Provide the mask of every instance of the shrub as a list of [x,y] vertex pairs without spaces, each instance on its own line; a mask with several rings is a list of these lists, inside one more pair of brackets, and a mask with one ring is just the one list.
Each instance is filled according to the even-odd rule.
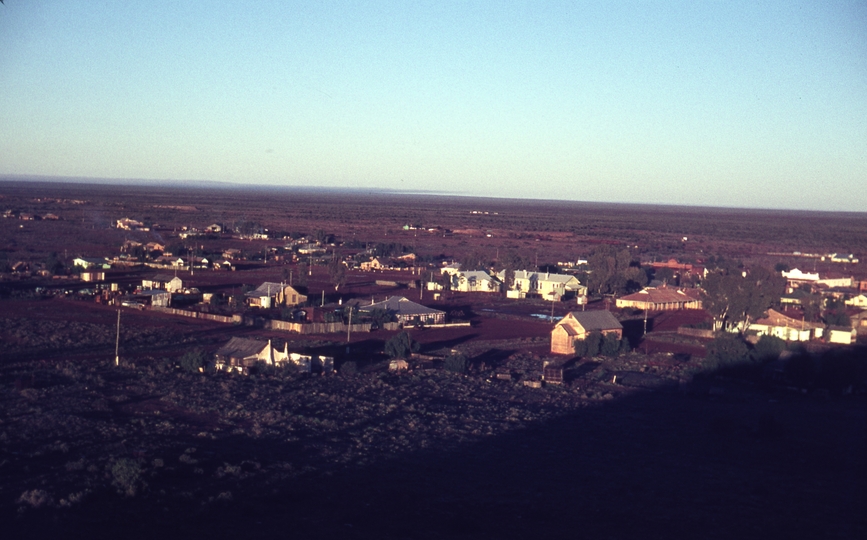
[[462,354],[456,353],[447,357],[444,362],[444,369],[456,373],[463,374],[467,372],[469,367],[469,360]]
[[600,353],[603,337],[602,333],[598,331],[593,331],[587,335],[585,339],[586,349],[586,355],[591,357],[599,355]]
[[622,355],[631,352],[632,348],[630,343],[628,339],[624,337],[624,338],[620,340],[618,354]]
[[621,344],[619,339],[616,334],[610,333],[603,336],[600,349],[600,354],[604,356],[616,356],[619,352]]
[[404,330],[387,341],[385,345],[385,353],[389,355],[392,358],[405,358],[411,355],[411,353],[416,352],[420,349],[419,343],[413,340],[409,334]]
[[344,362],[340,370],[341,375],[342,374],[351,376],[357,374],[358,371],[356,362],[352,361]]
[[785,341],[775,336],[763,335],[759,339],[750,355],[753,360],[760,362],[770,362],[778,359],[781,353],[786,349],[786,345]]
[[725,333],[719,336],[707,345],[707,354],[704,364],[707,369],[722,369],[735,366],[742,363],[749,358],[749,349],[745,342],[737,335]]
[[601,332],[595,331],[587,335],[584,340],[576,340],[574,344],[576,356],[583,357],[590,357],[599,355],[612,357],[627,353],[632,349],[627,339],[618,339],[616,334],[609,334],[603,335]]
[[179,363],[180,367],[186,371],[193,373],[198,373],[200,369],[205,367],[207,362],[207,354],[203,351],[198,350],[194,351],[190,351],[184,354],[180,359]]
[[22,493],[18,500],[18,504],[26,504],[34,508],[39,508],[43,506],[52,504],[53,500],[49,493],[40,489],[35,489]]
[[576,356],[583,357],[587,356],[587,344],[585,340],[574,340],[574,347]]
[[121,458],[114,462],[111,468],[111,473],[113,480],[113,485],[117,488],[119,493],[124,494],[130,497],[135,496],[140,487],[142,470],[138,462],[129,458]]

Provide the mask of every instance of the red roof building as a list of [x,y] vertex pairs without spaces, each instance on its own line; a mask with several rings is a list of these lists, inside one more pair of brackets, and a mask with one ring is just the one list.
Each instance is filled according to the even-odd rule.
[[616,299],[616,308],[633,308],[648,311],[661,311],[691,309],[702,309],[702,304],[699,291],[695,289],[677,289],[664,287],[660,288],[646,288],[639,292]]

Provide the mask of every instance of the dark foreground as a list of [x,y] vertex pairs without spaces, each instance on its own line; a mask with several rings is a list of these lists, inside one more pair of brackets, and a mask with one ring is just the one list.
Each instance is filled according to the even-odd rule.
[[[82,393],[73,381],[87,378],[68,373],[21,391],[4,384],[2,513],[6,538],[88,537],[93,538],[230,538],[287,537],[310,538],[526,538],[531,537],[658,538],[863,538],[865,533],[865,404],[863,396],[836,398],[762,389],[729,380],[675,387],[617,392],[587,400],[574,390],[555,387],[535,389],[441,372],[397,375],[381,374],[249,381],[234,377],[179,375],[190,388],[188,395],[160,394],[158,375],[151,396],[115,393],[139,388],[136,374],[105,375]],[[124,483],[111,467],[120,460],[141,464],[141,475]],[[224,407],[229,393],[238,403],[237,411],[207,412],[209,393]],[[20,441],[20,429],[28,430],[31,440]]]

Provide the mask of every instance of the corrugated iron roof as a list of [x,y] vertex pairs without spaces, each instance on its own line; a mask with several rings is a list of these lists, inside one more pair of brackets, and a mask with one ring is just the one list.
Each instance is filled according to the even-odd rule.
[[611,312],[603,310],[598,311],[577,311],[569,313],[586,331],[622,329],[622,325],[614,316]]
[[384,301],[371,304],[359,308],[360,311],[372,311],[377,309],[381,309],[401,315],[405,316],[424,315],[428,314],[445,313],[441,311],[413,302],[402,296],[392,296]]
[[229,342],[217,351],[216,355],[232,358],[244,358],[257,355],[267,346],[267,342],[248,338],[232,337]]

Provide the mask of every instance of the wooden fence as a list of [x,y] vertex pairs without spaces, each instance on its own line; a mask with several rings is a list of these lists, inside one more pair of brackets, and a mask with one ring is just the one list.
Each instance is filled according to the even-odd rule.
[[690,327],[679,326],[676,334],[694,337],[713,339],[714,333],[712,329],[689,328]]
[[239,324],[243,321],[243,317],[239,315],[226,316],[172,308],[156,306],[152,306],[151,310],[163,313],[199,319],[208,320],[225,323],[232,323]]

